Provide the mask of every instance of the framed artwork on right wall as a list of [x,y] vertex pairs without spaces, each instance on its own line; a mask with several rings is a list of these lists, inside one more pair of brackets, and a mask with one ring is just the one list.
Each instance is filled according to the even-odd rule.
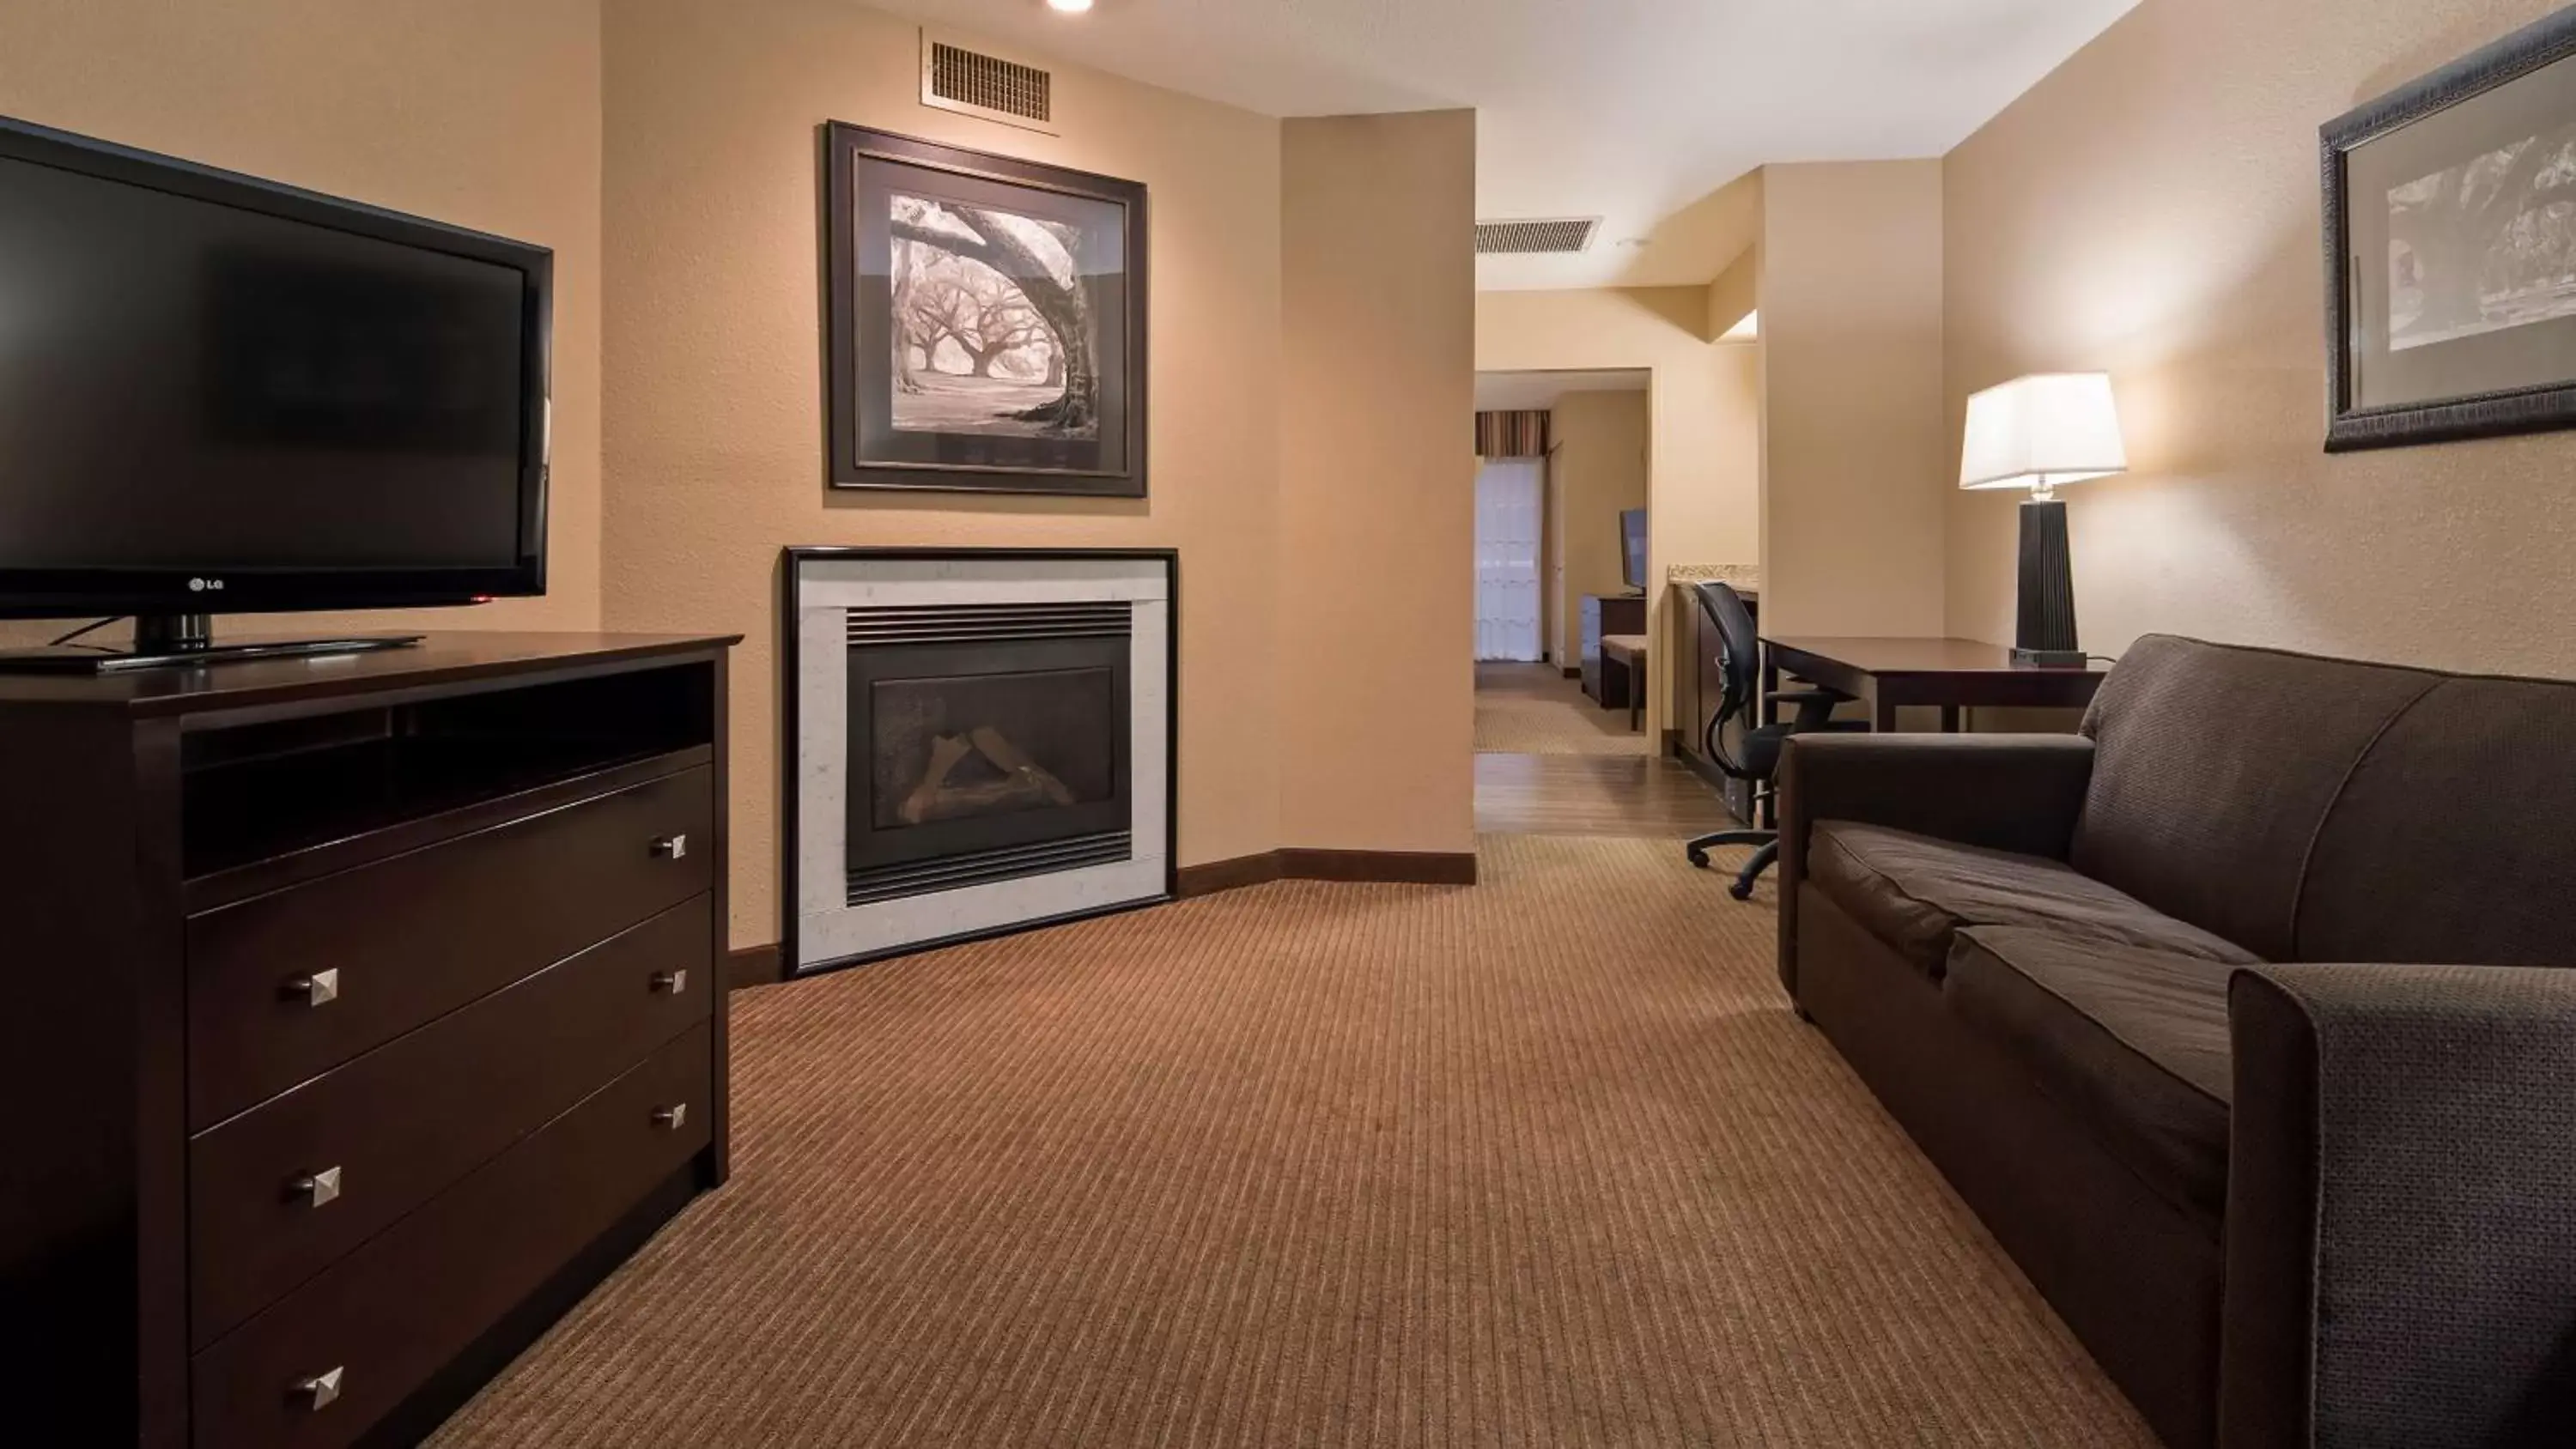
[[2564,10],[2331,122],[2321,132],[2326,245],[2330,452],[2576,427],[2576,8]]

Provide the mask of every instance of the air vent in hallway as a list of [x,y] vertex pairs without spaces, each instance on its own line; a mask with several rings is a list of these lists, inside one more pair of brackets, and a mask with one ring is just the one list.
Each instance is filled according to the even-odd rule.
[[1053,134],[1052,74],[1048,71],[939,40],[924,32],[922,56],[922,101],[926,105]]
[[1586,251],[1601,224],[1601,217],[1483,221],[1475,226],[1475,251],[1481,255],[1569,254]]

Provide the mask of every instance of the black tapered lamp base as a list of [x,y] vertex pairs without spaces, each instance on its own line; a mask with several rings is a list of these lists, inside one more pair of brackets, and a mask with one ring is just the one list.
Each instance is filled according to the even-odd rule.
[[2031,667],[2082,668],[2088,659],[2078,645],[2066,505],[2061,499],[2033,497],[2019,504],[2019,564],[2017,633],[2012,655],[2013,663]]

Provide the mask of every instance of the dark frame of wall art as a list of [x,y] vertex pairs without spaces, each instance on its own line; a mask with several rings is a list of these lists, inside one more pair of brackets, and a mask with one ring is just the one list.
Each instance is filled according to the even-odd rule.
[[823,126],[828,481],[833,488],[932,490],[1140,498],[1146,495],[1147,194],[1144,185],[829,121]]
[[2329,453],[2576,427],[2576,8],[2561,11],[2329,123],[2321,129],[2329,371]]

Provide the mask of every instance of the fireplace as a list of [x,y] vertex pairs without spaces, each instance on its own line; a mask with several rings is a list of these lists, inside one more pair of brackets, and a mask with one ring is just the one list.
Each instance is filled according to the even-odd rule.
[[1169,672],[1173,560],[1169,554],[983,553],[790,549],[788,566],[793,691],[789,962],[801,972],[1167,897],[1170,889],[1171,726]]

